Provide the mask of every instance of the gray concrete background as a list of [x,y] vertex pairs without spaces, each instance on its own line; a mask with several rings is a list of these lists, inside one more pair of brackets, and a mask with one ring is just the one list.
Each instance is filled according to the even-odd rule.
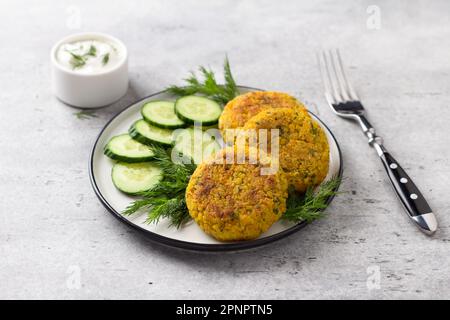
[[[449,98],[450,92],[450,1],[255,1],[43,1],[35,2],[2,0],[0,4],[0,257],[0,298],[146,298],[327,298],[450,298],[450,223],[448,204],[450,176]],[[286,239],[262,248],[246,252],[214,255],[182,252],[153,244],[112,217],[98,201],[90,185],[87,170],[88,157],[96,136],[107,121],[130,103],[182,79],[190,69],[204,63],[219,70],[227,52],[238,84],[288,92],[300,98],[331,127],[341,145],[345,163],[343,190],[350,191],[336,198],[327,211],[328,216]],[[77,110],[60,103],[50,92],[49,51],[52,44],[65,35],[80,31],[99,31],[113,34],[125,42],[130,52],[130,89],[126,97],[109,108],[97,110],[95,118],[80,120],[74,114]],[[325,104],[315,58],[317,50],[339,46],[350,71],[350,75],[369,111],[369,117],[386,141],[386,145],[419,185],[438,217],[441,228],[433,238],[426,237],[410,224],[389,185],[381,164],[355,125],[335,117]],[[376,5],[380,11],[380,29],[372,29],[374,17],[371,5]],[[372,273],[380,268],[380,287],[370,286]]]

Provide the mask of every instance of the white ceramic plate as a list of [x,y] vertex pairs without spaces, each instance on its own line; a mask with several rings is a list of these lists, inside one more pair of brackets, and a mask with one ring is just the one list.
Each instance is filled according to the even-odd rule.
[[[146,234],[153,240],[167,245],[186,249],[208,251],[217,251],[247,249],[271,242],[284,237],[302,228],[307,223],[303,222],[297,224],[280,221],[274,224],[270,229],[255,240],[227,243],[220,242],[207,235],[199,228],[195,222],[191,222],[178,229],[168,227],[168,221],[162,220],[157,224],[145,224],[146,213],[127,216],[120,214],[133,199],[117,190],[112,183],[111,174],[111,169],[114,162],[103,154],[103,148],[110,138],[119,134],[127,132],[133,122],[141,118],[140,109],[143,104],[152,100],[173,100],[174,97],[165,92],[159,92],[143,99],[129,106],[108,122],[100,133],[94,145],[91,155],[89,167],[91,182],[95,192],[102,203],[114,216],[123,222]],[[317,116],[311,114],[323,128],[327,136],[330,148],[330,162],[328,175],[325,180],[342,175],[342,158],[338,144],[331,132]],[[242,93],[259,90],[242,86],[238,88]],[[333,199],[329,197],[328,204]]]

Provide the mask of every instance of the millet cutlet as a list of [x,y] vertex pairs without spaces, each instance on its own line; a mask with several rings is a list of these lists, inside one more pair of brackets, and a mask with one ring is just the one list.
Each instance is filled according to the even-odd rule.
[[[281,167],[287,175],[288,182],[299,192],[305,192],[308,187],[320,184],[327,174],[329,162],[329,147],[327,138],[324,132],[318,123],[309,116],[297,110],[288,108],[281,108],[277,109],[266,109],[247,121],[244,130],[275,129],[279,129],[279,162]],[[270,149],[270,139],[269,142],[269,151]]]
[[[280,170],[270,175],[261,175],[261,168],[270,164],[271,159],[262,153],[259,154],[258,163],[254,164],[245,163],[241,164],[227,164],[226,159],[235,159],[236,147],[227,147],[217,152],[212,158],[197,167],[191,178],[186,191],[186,202],[191,216],[206,233],[221,241],[228,241],[247,240],[256,238],[280,218],[286,209],[287,190],[288,186],[285,174]],[[255,151],[248,147],[245,151],[245,160],[248,160],[250,152]]]
[[268,109],[277,108],[290,108],[295,109],[309,116],[305,107],[302,103],[295,98],[285,93],[268,91],[253,91],[248,93],[240,95],[227,103],[219,120],[219,129],[221,130],[225,140],[231,142],[229,137],[225,133],[225,129],[236,129],[244,127],[247,121],[260,112]]

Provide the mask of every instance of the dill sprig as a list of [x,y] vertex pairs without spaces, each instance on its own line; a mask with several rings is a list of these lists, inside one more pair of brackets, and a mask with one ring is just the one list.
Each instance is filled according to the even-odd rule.
[[109,61],[110,54],[108,53],[107,53],[103,56],[102,61],[103,66],[107,64]]
[[236,84],[232,75],[228,58],[226,58],[224,64],[224,77],[225,83],[222,85],[217,83],[214,72],[210,69],[201,66],[198,68],[203,79],[197,77],[195,73],[191,72],[190,76],[184,80],[187,84],[184,86],[180,86],[172,85],[167,88],[168,92],[178,96],[183,96],[197,94],[202,94],[223,105],[234,98],[239,94]]
[[67,50],[71,56],[70,63],[71,64],[73,69],[81,68],[85,65],[87,60],[89,56],[96,57],[97,53],[97,49],[94,45],[90,45],[90,46],[87,52],[81,55],[82,54],[77,54],[71,51]]
[[84,57],[84,56],[79,55],[72,52],[68,52],[71,54],[70,64],[71,64],[73,69],[75,69],[80,68],[86,64],[86,60]]
[[91,56],[96,57],[97,49],[94,45],[90,45],[88,52],[84,55],[87,56]]
[[139,194],[142,198],[133,202],[127,207],[123,213],[125,215],[130,215],[144,209],[148,211],[146,223],[158,223],[161,218],[168,218],[170,221],[170,226],[174,226],[178,228],[190,219],[185,200],[185,191],[191,176],[196,166],[192,164],[181,164],[172,162],[170,155],[160,146],[154,145],[150,147],[154,153],[154,161],[163,171],[163,180],[153,188]]
[[306,221],[309,223],[323,216],[323,211],[327,206],[327,202],[330,197],[338,194],[337,189],[341,181],[340,177],[335,177],[321,184],[316,193],[312,187],[307,189],[306,193],[303,195],[297,194],[294,190],[290,190],[287,202],[287,211],[283,214],[282,219],[297,222]]
[[75,113],[74,114],[78,119],[83,120],[90,118],[96,118],[97,116],[94,111],[84,110],[80,111]]
[[168,218],[170,222],[170,226],[174,226],[178,228],[182,226],[186,222],[188,222],[191,218],[188,212],[184,196],[184,194],[176,197],[168,199],[164,198],[155,199],[153,206],[151,210],[148,215],[146,222],[149,223],[158,223],[161,218]]

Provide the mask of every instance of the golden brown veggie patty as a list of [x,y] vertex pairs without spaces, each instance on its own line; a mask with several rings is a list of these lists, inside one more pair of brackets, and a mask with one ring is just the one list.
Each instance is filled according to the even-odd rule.
[[277,109],[268,109],[259,113],[248,121],[244,127],[245,130],[252,129],[253,130],[279,128],[279,159],[280,165],[286,174],[289,184],[294,186],[297,191],[302,192],[306,191],[307,187],[319,185],[327,175],[329,162],[329,148],[326,136],[320,125],[309,116],[302,112],[295,109],[283,108]]
[[[307,110],[303,104],[293,97],[285,93],[265,91],[254,91],[239,96],[227,103],[219,120],[219,128],[223,133],[225,129],[231,129],[242,128],[248,120],[262,111],[272,108],[290,108],[299,110],[307,115]],[[224,137],[226,139],[225,134]]]
[[[249,164],[247,160],[245,164],[226,164],[224,160],[235,152],[235,147],[228,147],[216,153],[210,160],[199,165],[196,169],[191,178],[186,191],[186,200],[190,215],[206,233],[221,241],[247,240],[256,238],[278,220],[286,210],[287,182],[285,174],[280,169],[274,175],[261,175],[260,168],[266,165],[271,161],[265,156],[260,154],[260,160],[266,164]],[[224,164],[216,164],[211,161],[222,160]],[[249,149],[244,153],[248,160]]]

